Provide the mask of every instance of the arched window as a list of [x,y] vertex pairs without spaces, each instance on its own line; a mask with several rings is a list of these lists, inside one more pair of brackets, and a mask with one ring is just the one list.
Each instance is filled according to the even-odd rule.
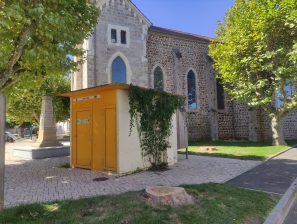
[[158,66],[154,71],[154,89],[160,91],[164,91],[164,80],[163,73],[162,69]]
[[124,62],[121,57],[116,57],[118,58],[115,58],[112,64],[112,83],[121,83],[126,84],[127,82],[126,74],[127,74],[126,66]]
[[217,90],[217,109],[220,110],[224,110],[225,108],[225,103],[224,88],[221,82],[221,79],[217,78],[216,80]]
[[193,110],[197,109],[197,104],[196,87],[196,78],[194,72],[191,70],[190,70],[187,76],[188,95],[188,108],[189,110]]

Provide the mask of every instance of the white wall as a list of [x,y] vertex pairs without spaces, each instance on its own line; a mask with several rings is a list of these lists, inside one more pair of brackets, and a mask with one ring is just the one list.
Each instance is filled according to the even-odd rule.
[[138,168],[145,168],[147,165],[143,159],[142,160],[141,150],[136,128],[133,129],[130,137],[129,135],[130,123],[129,102],[128,95],[128,91],[124,90],[117,90],[117,134],[118,144],[117,142],[118,150],[118,173],[125,173],[134,171]]
[[62,135],[69,134],[70,132],[70,121],[66,121],[64,122],[60,122],[56,123],[57,133],[57,135]]
[[[142,158],[140,144],[139,139],[136,128],[133,128],[131,135],[129,137],[130,121],[129,105],[128,90],[117,90],[117,135],[118,143],[117,141],[118,151],[118,173],[126,173],[134,171],[138,168],[144,168],[149,166],[149,163]],[[176,118],[175,114],[172,119],[173,121],[172,134],[170,138],[170,142],[171,146],[167,151],[168,162],[170,166],[177,162],[177,131],[176,127],[177,125]]]
[[175,165],[173,164],[177,163],[177,150],[178,146],[177,141],[177,118],[175,113],[172,118],[172,133],[169,139],[170,145],[171,147],[167,149],[167,161],[169,165]]

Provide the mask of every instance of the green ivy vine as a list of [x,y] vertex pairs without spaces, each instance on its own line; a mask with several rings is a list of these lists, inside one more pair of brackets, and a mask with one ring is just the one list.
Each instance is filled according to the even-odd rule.
[[142,152],[142,156],[148,159],[152,167],[158,169],[167,162],[162,160],[165,150],[170,147],[169,138],[171,134],[172,126],[172,116],[178,109],[182,109],[185,104],[185,97],[173,95],[165,92],[156,91],[152,89],[146,89],[132,85],[130,85],[129,93],[130,115],[130,135],[132,131],[132,129],[136,124],[140,141]]

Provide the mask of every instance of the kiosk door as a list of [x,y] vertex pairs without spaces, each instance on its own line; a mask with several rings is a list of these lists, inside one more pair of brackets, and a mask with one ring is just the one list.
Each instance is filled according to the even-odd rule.
[[76,145],[76,156],[77,160],[76,163],[79,167],[91,169],[92,161],[92,111],[90,110],[86,110],[82,111],[77,111],[76,114]]

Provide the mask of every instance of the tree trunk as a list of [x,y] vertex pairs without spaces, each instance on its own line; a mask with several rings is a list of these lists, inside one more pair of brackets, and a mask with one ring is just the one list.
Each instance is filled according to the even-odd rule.
[[270,115],[271,119],[272,137],[272,145],[276,146],[281,145],[287,145],[284,138],[283,129],[283,119],[274,114],[272,114]]

